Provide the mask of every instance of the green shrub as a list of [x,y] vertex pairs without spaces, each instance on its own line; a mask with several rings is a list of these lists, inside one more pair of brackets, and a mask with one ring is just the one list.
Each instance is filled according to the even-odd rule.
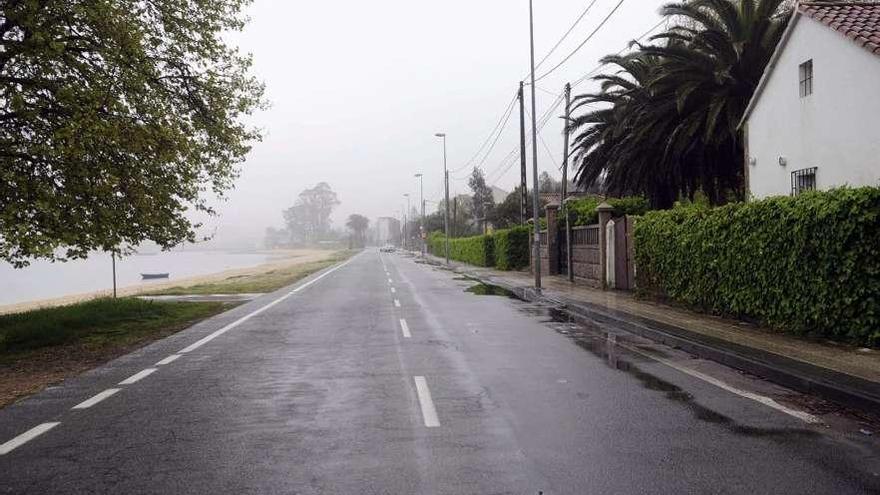
[[[494,245],[492,235],[482,235],[473,237],[459,238],[452,238],[449,242],[449,258],[459,261],[474,265],[487,267],[494,266]],[[432,254],[442,257],[445,256],[445,240],[442,234],[435,233],[430,236],[429,241]]]
[[[603,200],[603,199],[595,197],[587,197],[580,199],[569,201],[569,207],[572,213],[573,225],[577,226],[590,225],[598,222],[598,214],[596,209]],[[608,198],[604,201],[614,208],[614,216],[617,217],[627,215],[642,215],[649,210],[649,203],[644,197],[634,196],[633,197],[613,198]]]
[[866,345],[880,345],[880,188],[841,189],[734,204],[712,209],[702,205],[683,205],[667,211],[649,212],[635,224],[635,256],[640,290],[662,294],[674,300],[716,313],[756,319],[775,328],[795,334],[808,334]]
[[518,270],[529,265],[530,261],[529,250],[529,233],[530,229],[527,227],[516,227],[506,230],[498,230],[493,233],[494,241],[494,254],[495,266],[501,270]]

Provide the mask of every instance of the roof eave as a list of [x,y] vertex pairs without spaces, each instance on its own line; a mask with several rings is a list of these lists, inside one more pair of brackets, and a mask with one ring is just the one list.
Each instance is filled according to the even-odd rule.
[[761,96],[766,85],[773,71],[784,48],[791,36],[797,22],[802,15],[796,5],[791,19],[765,68],[761,78],[737,127],[737,130],[742,129]]

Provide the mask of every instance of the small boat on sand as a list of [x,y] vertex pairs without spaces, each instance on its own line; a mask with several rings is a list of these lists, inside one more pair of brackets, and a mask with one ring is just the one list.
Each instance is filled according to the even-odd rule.
[[165,279],[169,278],[169,273],[141,273],[142,279],[144,280],[161,279]]

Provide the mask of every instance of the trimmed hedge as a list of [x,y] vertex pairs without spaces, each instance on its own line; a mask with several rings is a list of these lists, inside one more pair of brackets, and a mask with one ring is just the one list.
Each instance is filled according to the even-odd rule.
[[[461,238],[451,238],[449,244],[450,258],[459,261],[474,265],[488,267],[494,266],[502,270],[517,270],[529,265],[529,229],[525,227],[517,227],[507,230],[497,230],[493,234]],[[428,237],[428,245],[432,254],[441,257],[445,257],[445,238],[441,233],[435,232]]]
[[[595,197],[587,197],[568,202],[573,215],[573,225],[578,226],[590,225],[598,222],[598,213],[596,209],[603,200],[603,199]],[[614,217],[618,217],[626,215],[642,215],[651,209],[648,202],[644,197],[634,196],[633,197],[613,198],[607,198],[605,201],[614,208]]]
[[499,230],[494,233],[494,256],[496,269],[504,270],[518,270],[530,265],[529,247],[529,228],[520,226],[505,230]]
[[716,313],[756,319],[782,331],[802,335],[808,334],[864,345],[880,346],[880,188],[842,188],[830,191],[806,193],[793,197],[778,197],[746,203],[736,203],[713,209],[697,205],[678,206],[672,210],[649,212],[635,223],[635,256],[640,290],[661,294],[673,300]]
[[[494,247],[492,235],[481,235],[472,237],[460,238],[452,238],[449,242],[449,254],[450,258],[470,264],[485,267],[490,267],[494,265]],[[430,240],[430,246],[432,254],[443,257],[445,254],[445,241],[442,234],[436,233],[431,235]]]

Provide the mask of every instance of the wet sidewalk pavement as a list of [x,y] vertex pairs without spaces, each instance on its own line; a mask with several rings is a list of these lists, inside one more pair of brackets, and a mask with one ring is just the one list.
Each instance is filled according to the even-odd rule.
[[[612,290],[605,291],[570,282],[562,276],[544,276],[542,280],[543,290],[539,297],[534,292],[534,276],[529,272],[507,272],[451,261],[452,268],[459,273],[508,289],[529,300],[543,299],[561,306],[577,315],[624,329],[761,377],[800,391],[815,394],[850,406],[872,411],[880,410],[880,350],[859,348],[829,341],[813,341],[776,333],[749,323],[712,316],[635,297],[632,293]],[[445,260],[428,255],[428,262],[445,264]]]

